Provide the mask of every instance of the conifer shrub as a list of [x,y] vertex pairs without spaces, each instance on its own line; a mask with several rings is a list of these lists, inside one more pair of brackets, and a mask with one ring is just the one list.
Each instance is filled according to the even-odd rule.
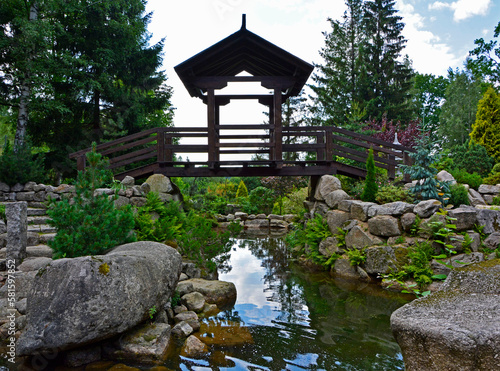
[[473,141],[484,146],[490,156],[494,157],[497,161],[500,160],[500,96],[493,87],[490,86],[484,94],[482,99],[478,103],[475,122],[472,126],[472,130],[470,136]]
[[133,212],[130,205],[117,209],[114,205],[115,196],[109,197],[105,194],[95,192],[96,189],[112,182],[112,175],[107,166],[107,161],[102,158],[101,154],[97,153],[93,142],[92,151],[86,154],[88,166],[85,172],[79,171],[75,185],[76,194],[73,198],[60,201],[50,201],[47,213],[50,218],[49,224],[57,228],[57,234],[53,240],[49,241],[49,245],[54,251],[54,255],[56,259],[65,257],[70,258],[89,255],[99,255],[116,246],[121,244],[135,241]]
[[375,164],[374,159],[373,150],[374,149],[370,148],[366,163],[366,167],[367,173],[366,177],[363,191],[361,195],[361,200],[367,202],[376,202],[376,197],[378,190],[378,186],[376,182],[375,171]]
[[471,141],[468,141],[462,145],[455,146],[452,150],[452,155],[453,169],[465,172],[471,174],[476,173],[483,177],[487,176],[490,172],[495,162],[494,158],[488,155],[486,148],[479,144],[477,144]]
[[237,199],[241,198],[245,198],[248,197],[248,191],[246,186],[243,180],[241,180],[238,186],[237,192],[236,193],[236,197]]
[[464,205],[469,205],[468,192],[466,188],[461,184],[455,184],[450,187],[450,195],[449,204],[453,205],[457,207],[463,204]]
[[41,183],[45,180],[44,158],[43,154],[34,155],[31,150],[31,146],[27,143],[14,151],[6,138],[2,154],[0,157],[0,181],[12,186],[18,183],[25,184],[30,181]]
[[477,173],[472,173],[472,174],[463,169],[458,169],[456,170],[452,170],[451,173],[452,175],[459,184],[467,184],[472,188],[476,190],[478,189],[481,184],[483,184],[483,180],[481,176]]
[[412,203],[414,200],[412,193],[408,189],[390,184],[382,187],[378,191],[376,197],[376,202],[380,204],[390,203],[392,202],[401,201],[409,203]]

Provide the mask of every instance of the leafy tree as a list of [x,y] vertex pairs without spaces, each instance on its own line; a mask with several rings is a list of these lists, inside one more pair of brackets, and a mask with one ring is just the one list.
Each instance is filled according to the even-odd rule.
[[[500,46],[497,46],[497,40],[491,40],[487,42],[482,38],[475,40],[476,48],[469,52],[470,58],[467,59],[466,64],[468,69],[470,69],[475,76],[484,79],[492,84],[496,84],[500,83]],[[500,34],[500,21],[495,28],[494,33],[494,38],[498,38]]]
[[361,200],[367,202],[375,202],[378,189],[378,186],[376,182],[375,175],[375,165],[374,160],[373,149],[370,147],[368,156],[366,162],[366,167],[367,173],[364,187],[363,191],[361,195]]
[[420,122],[416,120],[411,120],[404,128],[399,121],[397,124],[392,121],[388,121],[386,116],[383,116],[380,122],[374,119],[367,122],[364,131],[371,133],[373,137],[393,143],[397,132],[398,141],[404,146],[414,148],[416,144],[416,138],[418,138]]
[[442,145],[446,148],[451,148],[454,146],[464,144],[467,140],[476,116],[477,105],[481,97],[481,82],[473,77],[469,71],[455,72],[449,69],[449,77],[450,83],[445,92],[446,100],[443,105],[440,117],[441,123],[438,132],[443,141]]
[[85,172],[79,171],[75,187],[76,194],[71,200],[67,199],[57,202],[53,200],[47,212],[50,218],[49,224],[57,228],[57,233],[54,239],[49,241],[49,245],[54,251],[55,258],[72,257],[101,254],[114,247],[121,244],[134,241],[136,236],[132,233],[134,226],[134,218],[130,204],[121,209],[117,209],[114,204],[115,197],[109,198],[106,194],[95,191],[112,180],[112,175],[108,168],[108,164],[96,150],[94,142],[92,151],[86,154],[88,166]]
[[496,159],[496,161],[500,161],[500,95],[496,92],[494,88],[490,87],[479,102],[477,109],[476,119],[472,127],[472,131],[470,134],[471,139],[476,143],[480,144],[485,147],[488,154]]
[[412,86],[413,72],[408,58],[401,55],[407,42],[402,33],[405,24],[401,22],[402,17],[397,15],[394,0],[370,0],[365,3],[365,10],[363,19],[364,31],[368,39],[362,54],[362,61],[364,68],[361,78],[362,101],[364,102],[368,118],[376,118],[380,120],[385,113],[389,120],[400,120],[404,122],[413,117],[413,109],[410,104],[410,90]]

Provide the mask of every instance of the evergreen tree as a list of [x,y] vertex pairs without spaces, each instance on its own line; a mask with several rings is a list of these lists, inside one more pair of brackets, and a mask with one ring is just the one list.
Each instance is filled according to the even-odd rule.
[[441,123],[437,132],[441,138],[443,148],[451,148],[455,146],[464,144],[467,140],[476,116],[477,105],[481,97],[481,83],[471,75],[469,71],[455,72],[449,70],[449,77],[450,83],[447,88],[445,95],[446,99],[442,107],[440,118]]
[[404,25],[401,21],[402,17],[398,16],[394,0],[371,0],[366,2],[363,22],[368,41],[362,53],[363,61],[366,71],[362,75],[362,98],[365,103],[368,117],[380,120],[385,113],[389,120],[409,121],[413,116],[409,92],[412,86],[413,71],[407,57],[401,63],[402,52],[407,41],[402,34]]
[[374,159],[373,148],[370,148],[368,156],[366,162],[366,167],[367,173],[366,177],[363,191],[361,195],[361,200],[367,202],[375,202],[378,190],[378,186],[376,182],[375,175],[375,164]]
[[[330,33],[324,32],[325,40],[325,45],[319,53],[324,60],[324,64],[315,66],[320,73],[313,75],[314,85],[310,86],[315,93],[314,104],[311,108],[312,113],[319,119],[317,124],[325,124],[345,127],[352,110],[359,105],[359,94],[358,82],[362,67],[360,54],[365,38],[362,27],[363,9],[363,0],[346,0],[347,9],[341,21],[328,19],[332,29]],[[352,126],[347,129],[354,129]]]
[[243,180],[241,180],[238,186],[236,194],[236,198],[244,198],[248,197],[248,191],[246,186]]
[[479,101],[477,109],[476,120],[472,126],[472,130],[470,136],[474,142],[480,144],[485,147],[489,155],[500,161],[500,96],[493,87],[489,87],[481,100]]

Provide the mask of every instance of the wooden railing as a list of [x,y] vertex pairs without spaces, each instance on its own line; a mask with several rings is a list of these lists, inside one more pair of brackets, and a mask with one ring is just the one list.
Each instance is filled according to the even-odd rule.
[[[197,162],[179,161],[178,154],[188,155],[194,153],[208,153],[208,128],[175,127],[151,129],[98,145],[96,150],[110,159],[110,168],[119,173],[129,173],[135,177],[155,172],[161,167],[190,166],[204,165],[210,168],[221,166],[273,166],[279,168],[284,165],[316,166],[327,163],[342,163],[346,159],[350,160],[350,166],[356,165],[353,161],[362,164],[366,162],[369,147],[374,149],[375,166],[386,169],[390,178],[394,179],[398,165],[410,163],[409,153],[412,149],[380,140],[369,136],[334,127],[299,127],[295,128],[285,127],[282,131],[283,139],[282,143],[283,161],[269,160],[275,158],[273,151],[275,146],[272,125],[217,125],[216,130],[216,161],[206,162]],[[260,155],[260,160],[256,161],[249,160],[243,161],[232,160],[221,161],[220,156],[237,154]],[[82,171],[85,167],[85,155],[91,148],[87,148],[71,154],[70,158],[77,158],[77,168]],[[287,160],[287,153],[308,153],[307,160]],[[200,143],[190,144],[182,143],[191,138],[196,138]],[[354,172],[352,176],[359,176],[360,172]],[[248,133],[258,130],[257,134]]]

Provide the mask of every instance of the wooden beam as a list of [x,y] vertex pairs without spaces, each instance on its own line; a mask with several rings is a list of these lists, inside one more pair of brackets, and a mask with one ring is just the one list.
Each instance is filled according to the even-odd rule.
[[208,98],[207,105],[207,110],[208,132],[208,161],[217,161],[216,146],[216,121],[215,104],[215,100],[214,89],[208,89],[207,94]]
[[273,160],[280,162],[282,161],[282,120],[281,122],[282,116],[282,112],[281,108],[282,104],[282,97],[280,88],[274,88],[273,111],[273,122],[275,129],[273,142],[275,143],[274,156]]

